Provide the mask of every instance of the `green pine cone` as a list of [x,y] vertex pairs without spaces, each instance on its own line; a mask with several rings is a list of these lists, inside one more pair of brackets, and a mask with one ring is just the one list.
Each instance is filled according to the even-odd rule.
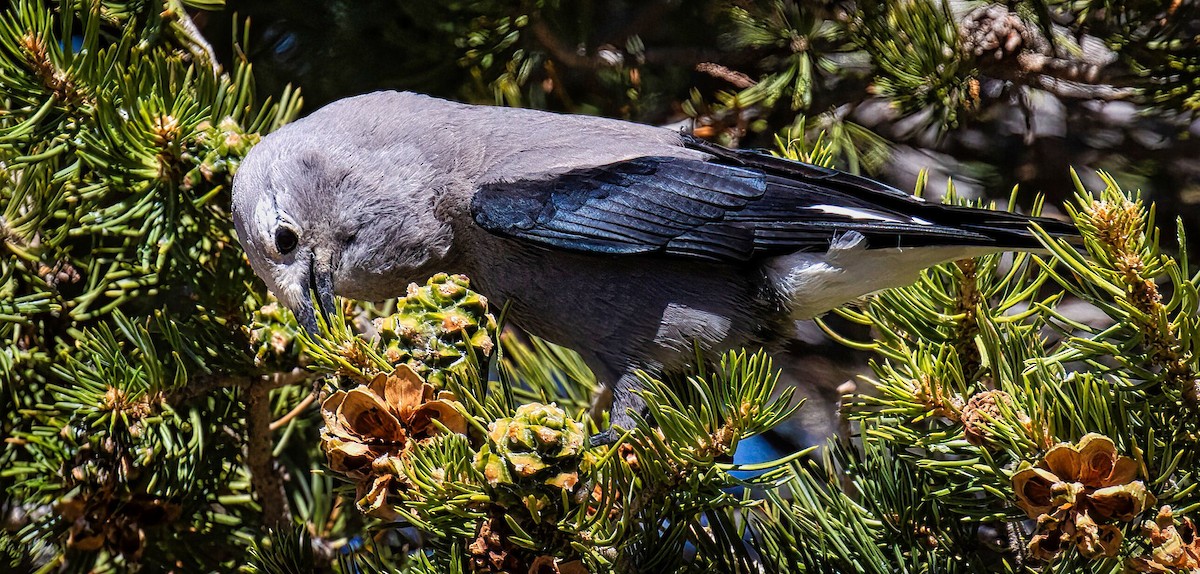
[[574,488],[579,481],[578,468],[581,461],[586,436],[583,425],[569,417],[562,409],[553,404],[530,403],[518,407],[515,417],[496,420],[491,426],[487,442],[480,450],[475,459],[475,466],[482,472],[493,487],[504,486],[519,491],[543,485],[569,490]]
[[206,121],[197,126],[195,138],[181,159],[193,166],[183,177],[181,187],[187,190],[205,183],[223,183],[236,172],[237,167],[253,145],[262,137],[255,133],[248,133],[232,118],[227,117],[215,126]]
[[252,326],[250,332],[250,344],[256,350],[255,363],[259,366],[295,365],[300,349],[296,344],[298,332],[294,322],[285,308],[276,302],[272,302],[255,311],[252,318]]
[[471,358],[481,362],[490,355],[494,347],[493,336],[496,329],[496,320],[489,312],[486,298],[469,289],[469,280],[464,276],[439,273],[428,280],[425,286],[419,287],[414,283],[409,286],[407,296],[397,301],[397,313],[376,320],[378,343],[388,361],[394,365],[404,362],[437,388],[442,386],[446,372],[462,368]]

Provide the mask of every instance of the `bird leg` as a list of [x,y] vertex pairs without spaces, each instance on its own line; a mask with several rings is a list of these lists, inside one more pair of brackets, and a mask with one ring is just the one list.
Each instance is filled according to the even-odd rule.
[[643,397],[637,393],[643,386],[637,374],[632,372],[623,374],[612,388],[612,403],[609,416],[610,425],[608,429],[591,437],[589,441],[592,446],[608,445],[613,443],[625,431],[631,430],[636,427],[638,418],[650,420],[650,415]]

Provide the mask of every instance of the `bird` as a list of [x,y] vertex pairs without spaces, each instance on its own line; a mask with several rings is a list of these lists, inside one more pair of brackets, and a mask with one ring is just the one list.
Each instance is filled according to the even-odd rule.
[[334,310],[334,296],[375,301],[403,295],[408,285],[440,272],[466,275],[477,290],[506,308],[506,319],[531,334],[576,350],[611,394],[610,427],[593,442],[612,442],[617,429],[631,430],[644,409],[639,371],[659,373],[688,368],[698,356],[717,357],[726,350],[785,342],[798,321],[812,318],[870,293],[915,282],[921,270],[940,263],[1009,250],[1036,250],[1043,247],[1029,230],[1034,223],[1053,236],[1076,236],[1074,225],[1059,220],[930,202],[871,179],[750,150],[729,149],[679,131],[614,119],[453,102],[415,93],[383,91],[338,100],[262,138],[241,162],[233,180],[232,213],[238,237],[255,272],[307,330],[316,331],[319,317]]

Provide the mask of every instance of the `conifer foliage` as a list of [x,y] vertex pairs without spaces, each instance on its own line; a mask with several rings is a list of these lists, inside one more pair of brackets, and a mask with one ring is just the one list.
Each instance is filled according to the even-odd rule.
[[[734,463],[742,441],[776,428],[803,406],[762,351],[735,351],[676,377],[644,376],[649,415],[612,445],[590,446],[588,437],[607,426],[607,414],[593,412],[597,382],[572,352],[503,329],[503,315],[465,277],[437,274],[387,303],[343,302],[316,335],[305,333],[254,277],[234,236],[228,207],[231,176],[253,143],[296,116],[302,101],[289,89],[273,100],[257,101],[248,62],[224,70],[188,14],[222,7],[202,0],[123,2],[18,0],[0,13],[0,418],[5,440],[0,451],[0,569],[45,572],[512,572],[522,574],[628,572],[1200,572],[1200,273],[1162,250],[1153,207],[1103,174],[1104,189],[1078,187],[1068,211],[1084,237],[1077,245],[1039,233],[1046,253],[981,257],[932,268],[915,285],[879,294],[837,314],[870,328],[870,341],[825,329],[844,345],[873,353],[870,389],[842,400],[839,433],[824,447],[755,463]],[[1046,83],[1063,74],[1038,27],[1055,30],[1034,6],[988,7],[961,21],[990,24],[962,32],[949,4],[900,0],[868,4],[857,17],[831,21],[819,10],[788,2],[739,2],[726,8],[735,30],[726,42],[766,53],[763,79],[708,103],[700,96],[687,105],[714,137],[725,133],[717,120],[744,121],[747,102],[805,112],[838,61],[866,55],[876,66],[871,89],[905,111],[935,110],[936,124],[949,125],[974,110],[979,55],[1046,66]],[[482,84],[500,60],[509,72],[494,88],[514,104],[524,92],[532,53],[514,52],[526,25],[545,33],[537,18],[471,22],[480,39],[463,63]],[[1136,24],[1128,17],[1096,33],[1129,35],[1127,66],[1161,60],[1186,70],[1194,57],[1158,43],[1171,18]],[[831,139],[778,140],[781,155],[824,165],[852,160],[853,150],[836,132]],[[1186,77],[1168,74],[1141,95],[1191,107]],[[1151,6],[1070,3],[1080,18],[1153,12]],[[913,56],[898,53],[901,39],[927,48]]]
[[260,135],[295,117],[300,101],[287,93],[276,103],[255,103],[249,65],[222,73],[191,24],[187,9],[213,7],[207,3],[10,2],[0,17],[0,78],[4,108],[0,118],[0,340],[0,410],[6,443],[0,454],[6,528],[0,536],[0,553],[17,568],[114,568],[124,564],[189,564],[208,569],[245,552],[232,542],[238,528],[263,522],[252,503],[242,451],[249,424],[239,403],[272,372],[256,364],[250,327],[254,312],[266,302],[233,236],[229,211],[229,182],[238,162]]

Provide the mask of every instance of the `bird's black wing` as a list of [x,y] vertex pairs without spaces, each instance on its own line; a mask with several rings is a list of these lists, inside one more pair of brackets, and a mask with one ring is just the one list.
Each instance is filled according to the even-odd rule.
[[[867,248],[945,245],[970,245],[1022,248],[1038,245],[1026,230],[1031,218],[1004,212],[950,207],[926,202],[880,183],[846,173],[756,153],[731,150],[688,137],[685,144],[713,156],[708,160],[661,157],[642,157],[597,167],[570,171],[550,178],[486,184],[474,196],[471,207],[476,223],[490,232],[555,248],[610,255],[652,253],[734,262],[801,251],[823,251],[840,235],[853,230],[867,237]],[[1067,232],[1060,221],[1037,219],[1052,233]]]

